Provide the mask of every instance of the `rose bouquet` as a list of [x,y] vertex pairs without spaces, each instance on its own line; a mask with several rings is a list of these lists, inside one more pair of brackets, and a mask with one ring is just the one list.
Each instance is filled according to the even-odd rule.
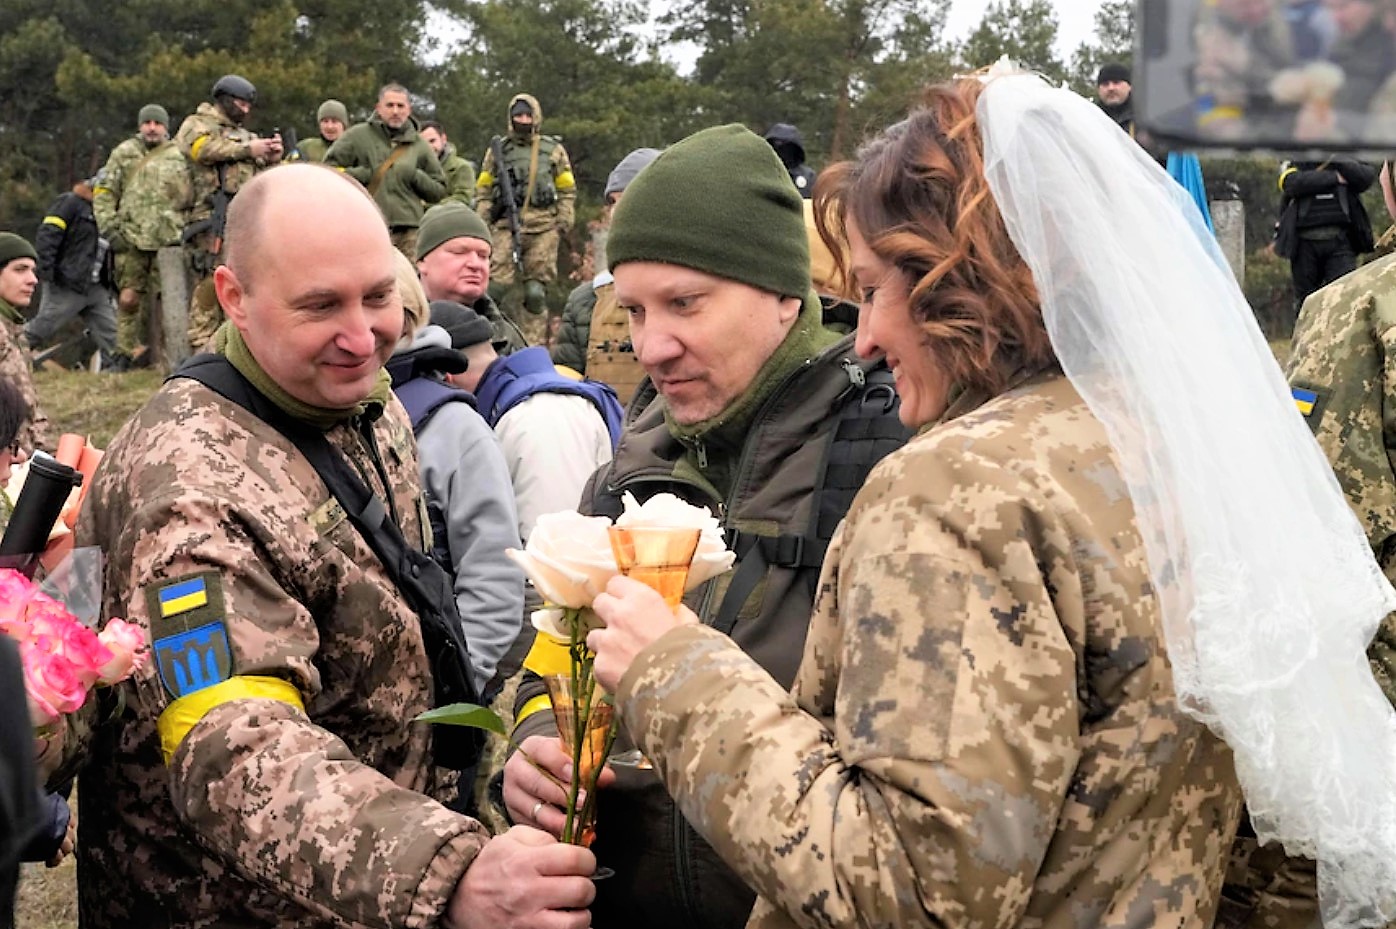
[[[534,628],[565,650],[567,660],[544,675],[563,744],[572,761],[572,782],[562,786],[568,795],[563,842],[589,845],[594,833],[594,787],[618,730],[609,694],[604,694],[593,674],[594,656],[586,646],[587,634],[600,623],[590,606],[615,575],[625,573],[654,586],[661,574],[678,582],[670,604],[675,607],[684,590],[689,590],[730,569],[735,557],[726,547],[718,520],[706,508],[693,506],[668,493],[656,495],[641,506],[629,492],[623,496],[624,511],[613,524],[606,517],[587,517],[571,511],[541,515],[524,549],[506,552],[523,569],[546,604],[531,615]],[[418,716],[421,720],[479,726],[508,737],[504,723],[488,709],[458,704]],[[678,559],[669,559],[677,540],[688,539]],[[635,540],[650,532],[659,544]]]
[[0,569],[0,631],[15,640],[20,649],[31,718],[37,733],[45,736],[63,717],[80,709],[93,687],[113,685],[128,678],[145,664],[149,657],[145,634],[139,627],[118,618],[111,619],[99,633],[80,622],[63,603],[43,592],[38,585],[13,569]]

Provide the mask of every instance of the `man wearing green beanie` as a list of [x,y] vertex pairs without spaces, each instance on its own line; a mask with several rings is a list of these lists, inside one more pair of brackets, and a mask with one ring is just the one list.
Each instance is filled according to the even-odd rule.
[[345,131],[349,124],[349,118],[346,106],[338,100],[328,99],[320,105],[317,112],[318,136],[300,142],[298,148],[302,161],[322,163],[329,148]]
[[184,210],[191,205],[192,185],[185,157],[169,137],[169,115],[163,106],[151,102],[139,109],[137,134],[119,144],[112,152],[93,186],[93,209],[101,236],[107,239],[113,250],[117,291],[117,350],[119,363],[129,359],[144,364],[162,357],[158,327],[159,313],[152,312],[160,291],[157,257],[159,248],[180,245]]
[[[614,211],[607,249],[618,304],[630,312],[630,341],[649,378],[636,392],[614,460],[594,475],[579,508],[585,512],[616,517],[626,493],[643,500],[664,491],[709,508],[719,519],[738,557],[733,573],[700,586],[686,599],[701,621],[728,634],[784,686],[791,684],[800,659],[822,558],[834,528],[872,464],[906,440],[885,364],[858,359],[852,339],[825,326],[825,309],[811,286],[809,249],[801,198],[775,151],[762,139],[739,125],[706,129],[668,148],[636,176]],[[619,767],[616,782],[600,794],[595,849],[599,863],[615,870],[615,877],[598,883],[592,918],[596,925],[683,925],[735,929],[745,924],[755,897],[684,820],[651,770]],[[558,833],[564,824],[559,791],[516,756],[506,765],[504,799],[514,821]],[[564,759],[539,678],[527,675],[518,695],[515,736],[532,758],[560,773]],[[562,647],[540,635],[524,667],[542,671]],[[853,307],[829,307],[847,316]]]
[[21,311],[31,304],[37,284],[37,252],[30,242],[14,233],[0,233],[0,377],[9,381],[17,387],[30,409],[29,421],[22,426],[17,438],[18,445],[30,452],[37,448],[50,449],[49,422],[39,406],[32,374],[32,366],[28,343],[23,331],[24,317]]
[[446,201],[427,210],[418,229],[417,244],[418,253],[417,266],[422,285],[430,301],[451,301],[470,307],[491,324],[500,354],[507,355],[527,347],[527,339],[517,325],[502,312],[488,293],[492,247],[491,231],[483,219],[471,208],[457,201]]

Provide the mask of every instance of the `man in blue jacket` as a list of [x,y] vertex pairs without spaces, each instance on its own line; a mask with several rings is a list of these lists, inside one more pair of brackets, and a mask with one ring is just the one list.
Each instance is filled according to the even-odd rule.
[[463,353],[469,363],[465,373],[451,376],[453,383],[475,394],[478,412],[495,431],[508,465],[517,503],[520,535],[525,543],[539,515],[560,510],[575,509],[590,475],[609,460],[622,427],[623,413],[613,389],[602,383],[563,376],[555,368],[545,347],[532,347],[502,357],[493,343],[493,329],[473,308],[446,301],[433,301],[430,321],[450,333],[452,346]]

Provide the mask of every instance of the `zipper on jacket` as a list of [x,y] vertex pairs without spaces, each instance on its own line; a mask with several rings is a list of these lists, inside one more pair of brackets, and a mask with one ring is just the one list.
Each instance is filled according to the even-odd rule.
[[697,458],[698,469],[705,472],[709,465],[709,461],[705,444],[701,439],[696,441],[694,447]]

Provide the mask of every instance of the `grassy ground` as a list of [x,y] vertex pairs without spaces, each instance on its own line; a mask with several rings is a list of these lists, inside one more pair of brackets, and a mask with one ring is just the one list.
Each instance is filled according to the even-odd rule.
[[86,435],[99,447],[105,447],[122,423],[143,404],[162,382],[163,374],[155,370],[94,374],[83,371],[60,370],[35,372],[36,387],[41,405],[55,427],[55,435],[70,432]]
[[[36,371],[35,382],[41,405],[54,425],[54,436],[68,432],[86,435],[100,447],[105,447],[122,424],[160,385],[163,375],[155,370],[93,375],[84,371]],[[26,865],[20,885],[16,916],[17,929],[74,929],[77,925],[76,888],[76,869],[71,856],[58,867],[50,869],[41,864]]]

